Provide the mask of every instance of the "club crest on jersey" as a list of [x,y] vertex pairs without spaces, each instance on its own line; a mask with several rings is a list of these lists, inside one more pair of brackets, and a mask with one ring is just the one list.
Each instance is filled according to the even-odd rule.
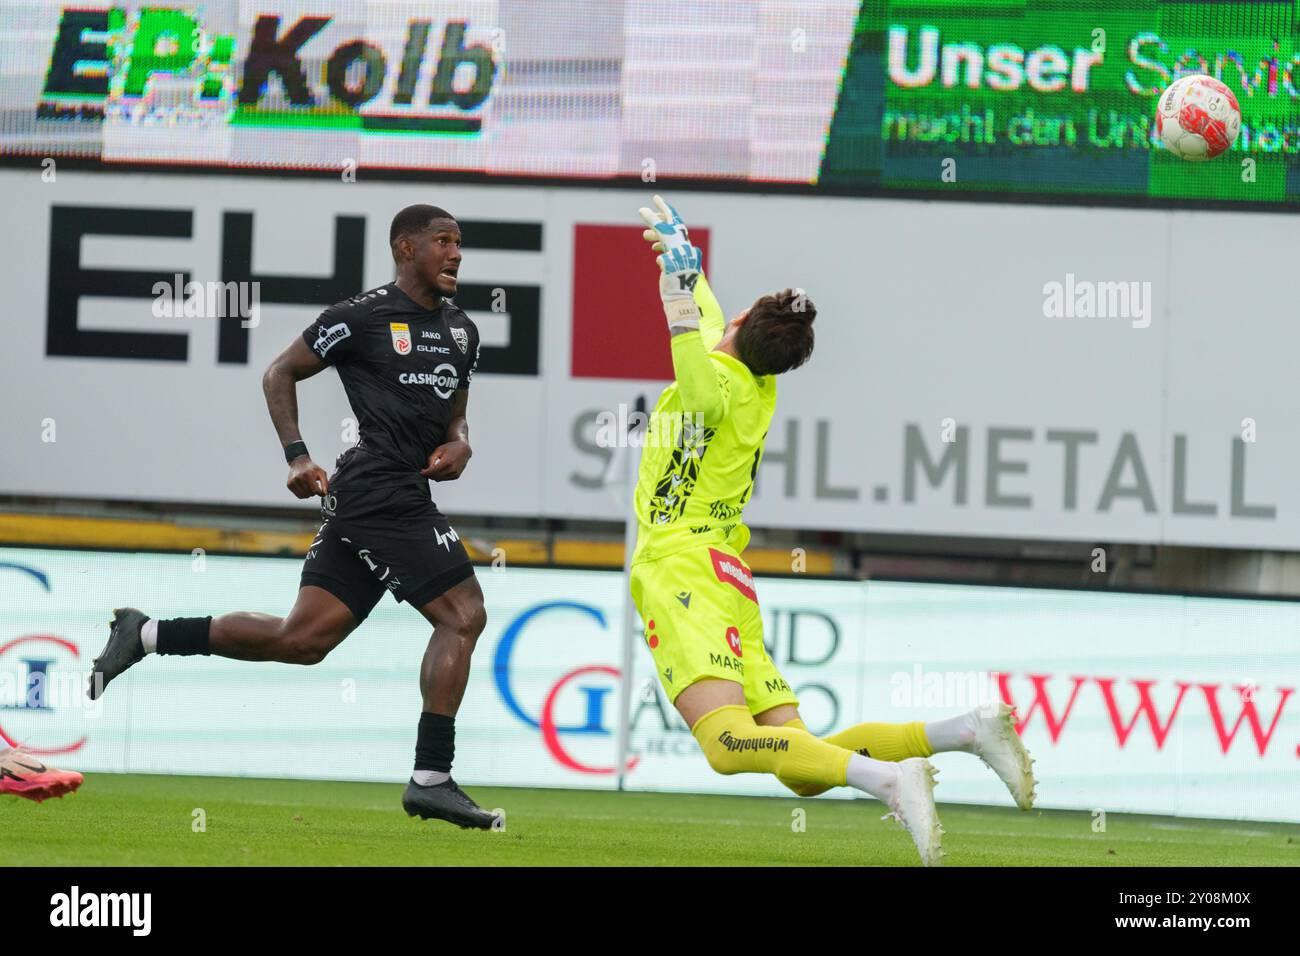
[[394,350],[400,355],[408,355],[412,349],[412,341],[408,324],[402,323],[390,323],[390,333]]
[[454,341],[459,348],[462,354],[466,353],[468,348],[468,333],[466,329],[462,328],[451,328],[450,331]]

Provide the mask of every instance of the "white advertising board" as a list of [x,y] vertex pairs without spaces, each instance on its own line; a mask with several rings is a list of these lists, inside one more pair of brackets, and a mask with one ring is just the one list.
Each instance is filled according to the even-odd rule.
[[[1000,698],[1016,703],[1038,776],[1040,807],[1300,822],[1295,780],[1300,728],[1298,603],[900,583],[759,579],[769,654],[797,693],[808,728],[819,735],[863,721],[928,721]],[[53,763],[82,770],[402,781],[411,768],[420,703],[417,674],[429,627],[411,609],[384,599],[369,619],[322,663],[308,667],[199,658],[151,658],[132,669],[94,706],[81,696],[90,660],[103,643],[108,609],[130,602],[161,618],[253,609],[283,615],[294,597],[299,565],[292,559],[206,557],[7,549],[0,552],[0,735],[49,754]],[[622,576],[612,572],[509,569],[480,571],[489,614],[457,723],[456,776],[465,785],[613,788],[616,778]],[[628,788],[763,795],[785,794],[777,782],[759,775],[716,776],[654,681],[650,654],[636,648]],[[1009,799],[994,775],[968,754],[939,754],[940,801],[1005,805]]]

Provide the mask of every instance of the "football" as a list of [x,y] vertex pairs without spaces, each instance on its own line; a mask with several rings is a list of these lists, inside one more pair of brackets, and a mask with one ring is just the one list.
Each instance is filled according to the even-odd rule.
[[1238,102],[1230,89],[1217,79],[1204,74],[1194,74],[1180,77],[1164,91],[1158,101],[1156,115],[1157,130],[1164,145],[1180,158],[1192,161],[1201,161],[1217,157],[1230,148],[1240,132],[1241,118]]

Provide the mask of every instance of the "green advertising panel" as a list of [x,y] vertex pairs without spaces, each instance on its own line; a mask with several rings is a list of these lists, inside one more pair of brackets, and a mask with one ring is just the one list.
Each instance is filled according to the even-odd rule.
[[[891,189],[935,189],[1295,203],[1300,197],[1300,18],[1293,2],[1158,2],[1154,0],[1005,0],[973,4],[954,0],[867,2],[860,9],[818,181],[828,189],[857,189],[872,183]],[[1242,131],[1229,152],[1208,163],[1190,164],[1161,147],[1154,116],[1157,97],[1175,78],[1188,73],[1204,73],[1219,79],[1234,93],[1242,113]]]

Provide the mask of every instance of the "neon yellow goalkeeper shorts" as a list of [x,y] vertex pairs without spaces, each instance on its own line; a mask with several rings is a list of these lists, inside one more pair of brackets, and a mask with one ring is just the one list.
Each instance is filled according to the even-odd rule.
[[717,678],[742,683],[749,711],[756,715],[781,704],[798,705],[798,699],[768,656],[763,641],[763,625],[752,573],[735,552],[702,546],[632,566],[631,591],[643,625],[643,636],[655,661],[657,673],[671,702],[688,686],[703,678]]

